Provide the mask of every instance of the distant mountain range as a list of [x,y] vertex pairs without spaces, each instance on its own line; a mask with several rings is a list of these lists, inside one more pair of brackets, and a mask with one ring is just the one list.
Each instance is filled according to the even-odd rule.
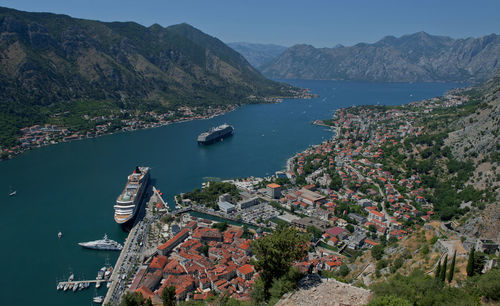
[[244,102],[248,96],[286,95],[291,86],[268,80],[256,70],[238,53],[216,38],[210,36],[187,24],[164,27],[157,24],[147,27],[131,22],[102,22],[72,18],[68,16],[45,13],[29,13],[0,7],[0,107],[4,109],[9,105],[43,105],[80,99],[103,100],[114,100],[132,104],[150,101],[166,106],[178,105]]
[[309,45],[296,45],[289,48],[280,55],[259,68],[266,77],[277,79],[325,79],[400,82],[467,81],[483,81],[492,76],[494,72],[500,68],[500,36],[493,34],[477,38],[455,39],[449,37],[428,35],[425,31],[397,38],[393,36],[388,36],[373,44],[360,43],[350,47],[338,46],[334,48],[315,48]]
[[254,43],[236,42],[226,44],[244,56],[246,59],[253,67],[258,68],[263,65],[268,63],[273,59],[277,57],[287,49],[287,47],[273,44],[260,44]]

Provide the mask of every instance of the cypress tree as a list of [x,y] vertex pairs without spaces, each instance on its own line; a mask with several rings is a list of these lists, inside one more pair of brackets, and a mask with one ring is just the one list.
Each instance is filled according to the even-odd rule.
[[447,262],[447,255],[446,255],[441,271],[440,279],[443,283],[444,282],[446,278]]
[[440,278],[441,264],[441,260],[439,260],[438,265],[435,272],[435,278],[438,279]]
[[455,264],[456,260],[456,250],[455,250],[453,258],[450,266],[450,270],[449,271],[447,281],[448,279],[448,283],[451,283],[453,279],[454,275]]
[[469,254],[468,263],[466,269],[467,275],[470,277],[474,275],[474,260],[475,262],[474,256],[474,252],[475,252],[474,248],[472,248]]

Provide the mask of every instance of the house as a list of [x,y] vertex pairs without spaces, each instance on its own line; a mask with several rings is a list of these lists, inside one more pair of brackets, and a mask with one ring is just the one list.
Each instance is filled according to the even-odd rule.
[[291,224],[296,227],[300,230],[305,231],[307,230],[307,227],[312,226],[322,231],[323,232],[330,226],[329,222],[309,217],[306,217],[298,219],[292,220]]
[[376,220],[381,222],[385,221],[385,215],[382,213],[378,211],[374,210],[370,210],[369,212],[368,219],[371,220],[375,219]]
[[168,260],[169,259],[165,256],[160,255],[154,257],[149,266],[150,271],[151,270],[155,270],[158,269],[162,270],[166,264]]
[[237,272],[236,272],[238,276],[245,280],[250,280],[254,273],[254,269],[252,265],[248,264],[245,264],[237,269]]

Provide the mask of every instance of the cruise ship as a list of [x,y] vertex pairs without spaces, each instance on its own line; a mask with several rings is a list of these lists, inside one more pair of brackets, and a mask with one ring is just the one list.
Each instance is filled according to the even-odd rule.
[[83,242],[77,243],[81,246],[85,248],[100,250],[106,250],[121,251],[123,248],[121,244],[108,238],[106,234],[105,234],[103,239],[94,241],[87,242]]
[[219,125],[221,126],[211,128],[211,129],[199,135],[197,139],[199,145],[200,144],[209,144],[224,138],[232,135],[234,129],[231,125],[225,124]]
[[136,167],[133,173],[129,175],[127,183],[123,191],[119,196],[114,207],[115,212],[114,217],[116,223],[123,224],[134,218],[139,208],[143,194],[147,187],[149,182],[149,175],[150,167]]

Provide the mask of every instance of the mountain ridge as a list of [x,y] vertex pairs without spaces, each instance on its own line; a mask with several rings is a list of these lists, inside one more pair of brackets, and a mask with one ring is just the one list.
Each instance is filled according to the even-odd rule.
[[500,36],[495,34],[486,35],[478,38],[471,38],[455,39],[445,36],[435,36],[422,31],[416,33],[404,35],[398,38],[393,36],[386,36],[374,43],[359,43],[350,47],[316,48],[310,45],[300,44],[290,47],[279,56],[260,68],[265,76],[276,79],[325,79],[388,82],[434,82],[438,81],[457,82],[479,82],[490,78],[500,67]]
[[11,135],[23,127],[47,122],[47,118],[57,112],[64,112],[70,110],[70,105],[80,101],[94,101],[111,102],[121,109],[157,110],[164,113],[182,106],[234,105],[268,101],[270,97],[293,97],[297,89],[290,85],[269,80],[247,62],[244,57],[219,40],[185,23],[166,27],[156,24],[146,27],[134,22],[105,22],[75,18],[65,15],[49,13],[31,13],[0,7],[0,128],[4,137],[11,138],[8,144],[0,138],[0,146],[13,144]]
[[250,64],[258,69],[261,66],[267,63],[278,56],[288,48],[280,45],[272,44],[246,43],[248,42],[232,42],[227,44],[229,46],[244,56]]

